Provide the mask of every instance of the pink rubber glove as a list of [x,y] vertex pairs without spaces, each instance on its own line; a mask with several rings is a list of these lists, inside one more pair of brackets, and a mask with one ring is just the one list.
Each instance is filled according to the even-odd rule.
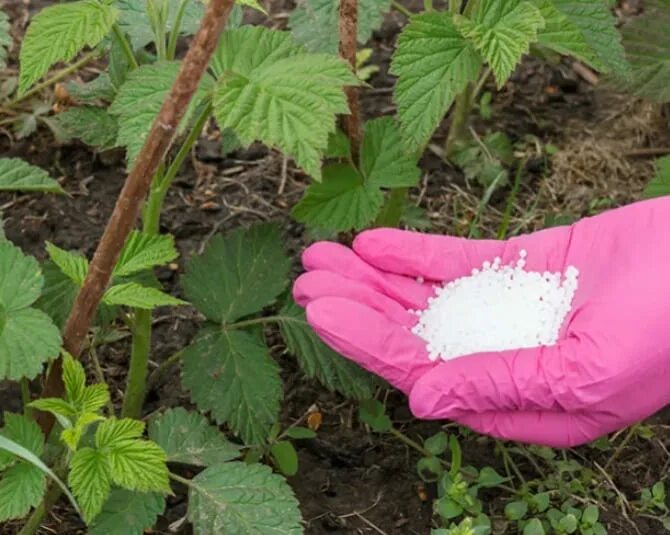
[[[670,401],[670,198],[641,202],[580,221],[571,226],[553,228],[503,241],[471,240],[388,229],[365,231],[354,240],[353,249],[331,242],[317,242],[304,252],[303,263],[307,271],[294,284],[295,301],[306,307],[308,322],[329,346],[408,394],[412,413],[422,419],[451,419],[480,432],[500,438],[559,447],[579,445],[650,416]],[[528,251],[526,270],[564,272],[568,264],[579,268],[579,284],[571,310],[562,327],[559,343],[553,346],[476,354],[445,361],[430,362],[423,341],[409,331],[417,319],[406,309],[422,309],[433,292],[431,281],[452,280],[499,255],[505,264],[517,259],[520,249]],[[422,277],[428,282],[420,285],[415,278]]]

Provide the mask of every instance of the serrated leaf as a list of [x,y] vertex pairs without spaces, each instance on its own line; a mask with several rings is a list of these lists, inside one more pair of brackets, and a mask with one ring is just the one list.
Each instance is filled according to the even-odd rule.
[[40,297],[35,304],[35,307],[45,312],[59,328],[63,327],[71,309],[79,289],[78,285],[63,273],[53,262],[49,260],[43,263],[42,268],[44,279],[44,288]]
[[283,307],[279,313],[279,322],[280,332],[286,344],[288,351],[296,357],[304,373],[311,378],[317,378],[328,390],[336,390],[348,398],[359,399],[371,398],[373,394],[375,382],[372,376],[354,363],[333,351],[320,340],[306,321],[303,310],[291,299]]
[[[120,12],[119,19],[119,26],[130,38],[132,45],[135,49],[143,48],[154,40],[154,35],[146,8],[147,0],[116,0]],[[180,25],[180,35],[192,35],[197,31],[201,19],[204,13],[204,2],[197,0],[187,1]],[[167,0],[167,12],[166,31],[170,32],[173,28],[181,0]]]
[[196,412],[189,412],[179,407],[174,409],[170,409],[152,419],[149,424],[149,437],[166,451],[168,461],[201,466],[210,466],[237,458],[240,454],[240,448],[226,439],[225,435],[214,426],[209,423],[206,417]]
[[31,508],[40,504],[46,487],[46,479],[44,474],[36,467],[26,463],[19,463],[4,471],[0,480],[0,523],[12,519],[22,518],[27,515]]
[[391,72],[399,77],[395,87],[394,97],[398,107],[398,115],[404,140],[408,148],[413,151],[423,148],[453,102],[455,96],[464,90],[467,84],[477,79],[482,63],[481,57],[471,42],[465,39],[455,26],[449,13],[429,12],[412,18],[399,37],[396,51],[391,64]]
[[140,421],[128,418],[124,418],[119,420],[113,418],[105,421],[97,427],[95,438],[95,444],[98,449],[107,448],[112,448],[118,445],[122,445],[127,441],[136,439],[142,436],[146,424]]
[[275,300],[278,295],[287,287],[290,262],[283,249],[280,231],[277,226],[270,224],[259,224],[247,229],[239,228],[224,236],[218,235],[211,240],[202,255],[194,257],[186,264],[186,273],[181,280],[187,297],[192,304],[211,321],[218,323],[231,323],[243,317],[260,311]]
[[298,535],[303,533],[298,503],[286,481],[280,476],[276,475],[266,466],[259,464],[248,464],[237,462],[231,462],[208,468],[195,477],[189,490],[188,519],[193,523],[195,535],[206,535],[220,533],[231,535]]
[[360,169],[369,184],[374,186],[391,188],[415,186],[420,175],[420,171],[417,166],[416,159],[407,154],[403,145],[397,123],[391,117],[383,117],[367,122],[365,126],[364,136],[361,148]]
[[471,19],[461,15],[455,15],[454,22],[456,26],[466,39],[471,40],[477,49],[489,64],[496,78],[498,87],[501,88],[514,70],[523,55],[528,53],[530,44],[536,41],[538,31],[544,26],[545,22],[539,10],[529,2],[520,0],[508,0],[504,2],[497,0],[481,0]]
[[85,520],[88,524],[99,514],[111,491],[111,485],[112,465],[108,456],[104,453],[91,448],[87,447],[78,450],[74,455],[71,462],[68,482],[81,508]]
[[[176,61],[161,61],[155,63],[142,65],[128,74],[126,81],[120,88],[117,95],[109,109],[109,113],[117,117],[119,126],[117,144],[126,147],[129,166],[133,162],[146,140],[154,121],[176,78],[180,68],[180,63]],[[213,82],[210,76],[206,75],[201,82],[177,130],[181,133],[189,123],[195,109],[200,105],[212,86]]]
[[86,376],[84,368],[82,364],[66,352],[63,359],[63,379],[67,400],[77,407],[80,405],[86,388]]
[[657,160],[656,165],[657,169],[655,175],[645,188],[643,194],[644,198],[653,198],[668,195],[670,195],[670,155]]
[[41,311],[31,308],[17,310],[7,317],[0,338],[0,378],[18,380],[24,377],[31,379],[41,373],[44,363],[56,357],[59,353],[61,342],[60,332],[47,315]]
[[267,15],[267,11],[259,4],[258,0],[236,0],[236,4],[247,6],[257,10]]
[[20,68],[18,94],[20,96],[36,81],[44,75],[54,63],[61,61],[68,62],[85,46],[96,47],[109,32],[117,17],[117,10],[108,3],[104,3],[93,0],[80,0],[75,2],[54,5],[45,8],[33,18],[25,34],[20,53]]
[[[6,412],[3,415],[4,421],[4,425],[0,431],[0,435],[16,443],[38,457],[44,452],[44,437],[39,427],[35,421],[23,415]],[[13,461],[16,457],[4,450],[0,454],[0,467],[8,465],[7,460]]]
[[178,254],[174,244],[174,238],[170,235],[149,234],[138,231],[133,231],[126,242],[115,267],[113,275],[118,277],[129,276],[154,267],[166,264],[176,258]]
[[110,402],[110,396],[107,384],[103,383],[99,383],[85,387],[81,401],[81,411],[87,413],[95,413]]
[[145,440],[127,440],[112,446],[109,455],[110,462],[112,469],[112,481],[117,485],[127,489],[144,492],[153,491],[170,493],[166,453],[158,445],[153,442]]
[[72,406],[69,402],[61,398],[44,398],[32,401],[29,406],[44,412],[48,412],[56,416],[61,416],[70,419],[74,418],[76,414],[76,408]]
[[156,520],[165,508],[165,498],[159,494],[153,493],[143,493],[121,489],[113,489],[102,510],[93,523],[89,528],[89,535],[141,535],[155,524]]
[[67,487],[49,468],[39,457],[43,452],[44,448],[42,432],[35,421],[25,416],[8,413],[4,413],[5,425],[0,433],[0,468],[4,468],[18,459],[48,476],[57,484],[68,498],[76,511],[79,512],[79,506]]
[[47,172],[18,158],[0,158],[0,191],[33,191],[59,193],[65,193],[60,185],[53,179],[49,176]]
[[[74,426],[65,428],[62,432],[60,438],[73,452],[77,450],[81,439],[84,433],[91,424],[105,419],[97,413],[86,412],[77,416]],[[61,422],[61,418],[57,421]]]
[[619,33],[616,29],[616,21],[609,7],[601,0],[531,0],[541,11],[546,21],[545,28],[538,33],[539,43],[559,53],[572,55],[588,63],[600,71],[627,74],[630,68],[626,60]]
[[56,123],[69,138],[74,138],[79,139],[86,144],[102,150],[112,149],[116,143],[118,127],[116,118],[107,113],[105,109],[99,107],[89,106],[81,106],[68,109],[56,115],[54,119]]
[[6,62],[8,54],[13,44],[13,40],[10,31],[11,27],[8,15],[4,11],[0,10],[0,70],[6,69]]
[[6,314],[30,306],[39,296],[44,281],[37,261],[32,257],[23,254],[19,248],[8,242],[1,242],[0,247],[0,302]]
[[[331,0],[302,0],[297,3],[298,7],[292,12],[289,21],[289,26],[296,41],[312,52],[322,52],[336,54],[338,50],[339,40],[339,2]],[[357,39],[360,44],[365,44],[371,37],[373,32],[381,27],[384,14],[389,12],[391,8],[391,0],[359,0],[358,5],[357,32]]]
[[369,225],[377,216],[383,203],[384,198],[382,193],[377,186],[367,184],[361,175],[351,165],[342,163],[326,165],[323,169],[323,177],[322,182],[312,184],[306,189],[303,197],[295,206],[292,211],[292,216],[298,221],[313,227],[336,231],[359,230]]
[[358,85],[358,81],[344,61],[334,56],[307,53],[292,40],[290,34],[255,26],[245,26],[238,29],[225,32],[213,62],[213,67],[219,79],[213,99],[214,114],[220,127],[233,129],[243,143],[248,144],[258,139],[270,147],[276,147],[294,158],[297,164],[318,181],[321,176],[320,161],[328,143],[329,134],[335,131],[335,114],[348,113],[348,108],[343,89],[345,85]]
[[108,74],[102,73],[91,81],[83,83],[75,82],[67,82],[65,86],[70,96],[81,104],[91,104],[102,101],[112,101],[116,93],[114,86]]
[[211,327],[203,330],[192,344],[184,350],[182,377],[183,385],[191,391],[191,398],[202,411],[210,411],[218,423],[227,423],[231,429],[241,436],[246,444],[256,444],[264,442],[277,419],[282,391],[282,385],[277,364],[269,355],[266,345],[254,335],[241,330],[227,331]]
[[626,56],[631,65],[632,75],[627,79],[621,76],[616,77],[617,89],[622,89],[649,100],[661,103],[670,102],[670,33],[668,29],[670,25],[670,2],[666,0],[650,0],[644,2],[644,12],[640,15],[635,17],[623,27],[622,32]]
[[168,294],[154,288],[143,286],[136,283],[133,282],[114,285],[106,291],[102,298],[102,302],[108,305],[117,305],[149,310],[153,309],[160,306],[175,306],[187,304],[185,302]]
[[85,279],[88,271],[89,264],[87,259],[81,255],[61,249],[52,243],[46,241],[46,249],[50,258],[59,268],[67,276],[76,284],[79,286],[83,285]]

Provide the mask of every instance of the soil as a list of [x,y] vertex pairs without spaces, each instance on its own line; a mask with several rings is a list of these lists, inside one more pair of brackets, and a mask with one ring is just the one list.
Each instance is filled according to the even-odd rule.
[[[669,122],[663,110],[617,94],[601,83],[595,87],[578,75],[568,60],[553,64],[528,58],[501,92],[494,93],[492,120],[474,118],[473,126],[479,134],[502,129],[516,144],[516,156],[528,161],[509,230],[518,233],[540,228],[553,218],[576,218],[636,200],[654,170],[650,159],[625,156],[637,148],[670,146]],[[433,521],[430,501],[436,490],[423,484],[415,471],[417,454],[392,437],[372,434],[357,419],[357,406],[302,377],[293,360],[270,331],[274,354],[281,364],[285,390],[281,416],[283,424],[291,424],[315,409],[324,417],[316,439],[297,443],[300,469],[289,481],[300,502],[308,534],[428,534]],[[199,143],[169,193],[160,230],[174,235],[181,255],[178,270],[160,269],[159,279],[178,296],[183,260],[198,252],[213,234],[260,221],[276,221],[285,229],[289,250],[295,259],[312,237],[288,215],[309,181],[290,161],[282,189],[282,155],[255,145],[227,156],[221,153],[214,129],[210,129]],[[57,144],[48,129],[41,127],[35,135],[20,141],[8,133],[0,139],[1,155],[21,157],[51,172],[68,192],[68,196],[2,195],[0,199],[7,237],[28,253],[44,259],[44,240],[92,255],[126,174],[121,153],[98,154],[77,143]],[[633,437],[607,469],[607,478],[599,474],[597,466],[605,466],[612,452],[583,447],[566,453],[597,473],[597,488],[614,496],[602,503],[609,535],[652,535],[662,532],[657,520],[627,515],[626,500],[637,500],[640,490],[660,480],[670,461],[670,421],[663,413],[650,420],[651,438]],[[411,191],[412,199],[425,210],[433,231],[466,235],[483,193],[481,187],[465,180],[460,172],[444,163],[439,154],[446,130],[446,121],[421,161],[423,185]],[[394,112],[391,91],[394,80],[388,73],[389,58],[404,17],[393,12],[373,38],[373,62],[381,67],[362,96],[363,115],[371,117]],[[201,321],[193,310],[186,309],[158,311],[155,318],[152,361],[155,366],[190,341]],[[382,391],[395,425],[416,441],[450,424],[415,421],[410,415],[405,397],[394,391]],[[120,403],[129,351],[126,341],[104,347],[100,355],[116,403]],[[504,467],[492,440],[471,433],[461,437],[465,465],[492,466],[504,474]],[[175,371],[148,395],[146,415],[163,406],[191,405]],[[84,534],[84,526],[62,501],[45,522],[40,534]],[[183,519],[186,508],[184,492],[177,492],[153,533],[191,533]],[[494,196],[479,222],[480,236],[495,236],[509,190]],[[487,492],[484,506],[492,508],[497,533],[515,533],[502,522],[500,495]],[[19,390],[8,384],[0,384],[0,409],[19,410]],[[25,21],[26,4],[10,0],[6,6],[21,30]],[[276,1],[271,10],[272,22],[281,26],[291,4]],[[523,459],[516,459],[525,477],[536,478],[535,468]],[[540,149],[548,143],[558,148],[553,158]],[[7,525],[0,532],[14,533],[17,525]],[[30,3],[30,11],[48,2]],[[80,75],[90,76],[95,66]]]

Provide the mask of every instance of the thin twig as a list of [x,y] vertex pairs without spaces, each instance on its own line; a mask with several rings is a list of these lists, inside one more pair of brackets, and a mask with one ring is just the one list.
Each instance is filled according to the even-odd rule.
[[[357,49],[358,5],[358,0],[340,0],[339,20],[340,52],[341,57],[349,63],[354,72],[356,71],[357,61],[356,57]],[[345,133],[350,140],[352,160],[357,165],[361,139],[361,118],[358,87],[345,87],[350,113],[342,118],[342,126]]]
[[[110,281],[112,272],[127,238],[136,223],[143,202],[151,185],[151,180],[170,147],[177,128],[205,72],[235,0],[210,0],[200,26],[182,63],[179,74],[158,115],[129,175],[126,180],[93,258],[85,281],[77,296],[63,333],[64,347],[73,355],[78,357],[95,312]],[[43,397],[59,397],[63,394],[62,363],[60,359],[52,365],[44,385]],[[53,425],[53,417],[47,413],[40,413],[39,422],[47,437]]]

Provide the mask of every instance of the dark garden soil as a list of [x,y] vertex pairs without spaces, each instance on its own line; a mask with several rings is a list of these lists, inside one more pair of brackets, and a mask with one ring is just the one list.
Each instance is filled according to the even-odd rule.
[[[670,147],[669,122],[663,111],[612,92],[602,82],[595,87],[578,74],[568,60],[554,66],[530,58],[493,101],[493,120],[476,119],[473,125],[479,133],[503,129],[517,144],[518,157],[529,160],[509,231],[524,232],[540,228],[550,219],[582,217],[608,207],[635,201],[654,169],[651,160],[634,155],[637,148]],[[316,439],[298,443],[300,470],[290,482],[300,502],[309,534],[429,534],[433,489],[424,487],[415,471],[416,454],[391,437],[374,435],[358,422],[356,405],[304,378],[273,332],[267,333],[282,367],[285,391],[281,417],[285,425],[304,418],[309,411],[319,411],[324,419]],[[297,274],[300,251],[313,239],[288,214],[309,180],[289,161],[284,174],[282,156],[257,145],[225,158],[213,129],[200,141],[169,194],[160,229],[175,236],[182,257],[177,264],[158,273],[164,284],[179,296],[178,279],[186,258],[200,251],[213,234],[264,220],[279,222],[285,230]],[[96,154],[79,144],[57,145],[46,127],[25,141],[0,130],[0,155],[21,157],[48,170],[67,190],[68,196],[2,195],[0,201],[8,238],[31,254],[44,259],[44,240],[91,255],[126,175],[121,153]],[[644,518],[627,518],[625,501],[639,498],[639,490],[665,477],[670,461],[670,418],[658,414],[652,421],[653,438],[632,438],[604,476],[600,470],[613,453],[586,447],[567,453],[593,471],[602,492],[611,494],[605,515],[609,535],[652,535],[663,532],[659,522]],[[411,192],[413,201],[426,209],[434,232],[467,233],[482,194],[481,187],[466,182],[461,174],[441,161],[442,130],[422,160],[423,184]],[[364,113],[369,116],[393,113],[392,79],[387,72],[390,54],[403,17],[396,13],[388,16],[381,31],[375,34],[373,62],[382,68],[363,95]],[[159,311],[155,316],[152,361],[154,367],[190,341],[200,321],[192,309]],[[396,392],[382,392],[395,424],[414,440],[435,433],[442,424],[419,422],[410,417],[405,398]],[[188,395],[180,390],[178,369],[172,369],[148,395],[146,414],[166,406],[189,405]],[[120,401],[129,349],[122,340],[99,354],[116,403]],[[480,467],[490,465],[505,473],[491,440],[471,434],[461,439],[465,463]],[[178,489],[154,533],[189,533],[183,489]],[[86,532],[78,519],[62,501],[43,525],[42,534],[68,535]],[[480,236],[493,236],[505,207],[506,190],[495,196],[478,225]],[[17,390],[0,382],[0,410],[20,409],[20,397]],[[508,533],[501,515],[500,495],[489,491],[484,500],[497,514],[494,533]],[[273,23],[280,27],[285,21],[289,2],[272,2]],[[520,458],[519,465],[528,478],[538,477],[534,467]],[[10,12],[26,12],[24,3],[10,1]],[[549,142],[559,151],[550,157],[540,148]],[[0,533],[15,533],[16,526],[5,526]],[[93,67],[81,74],[90,78]]]

